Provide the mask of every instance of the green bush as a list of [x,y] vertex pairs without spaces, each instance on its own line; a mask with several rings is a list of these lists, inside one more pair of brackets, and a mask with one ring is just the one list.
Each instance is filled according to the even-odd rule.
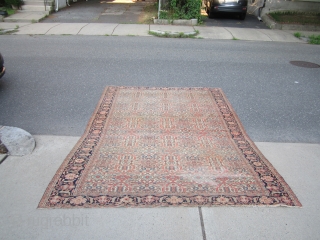
[[8,7],[14,6],[18,8],[22,7],[20,6],[23,5],[23,1],[21,0],[5,0],[5,5]]
[[296,32],[295,34],[294,32],[294,36],[298,38],[302,37],[301,36],[301,33],[300,32]]
[[168,0],[167,4],[163,7],[163,9],[160,13],[160,19],[198,19],[199,23],[202,20],[201,15],[201,7],[202,1],[200,0]]
[[320,43],[320,35],[313,35],[309,36],[309,43],[311,44],[315,44],[319,45]]

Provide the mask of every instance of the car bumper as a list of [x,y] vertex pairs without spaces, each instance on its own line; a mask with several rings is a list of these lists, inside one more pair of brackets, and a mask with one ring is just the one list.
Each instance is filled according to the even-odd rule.
[[212,8],[211,11],[215,13],[245,13],[247,12],[247,7],[245,6],[231,6],[233,7],[227,6],[229,7],[223,6],[216,6]]
[[2,78],[2,77],[5,73],[5,67],[3,67],[2,72],[0,74],[0,78]]

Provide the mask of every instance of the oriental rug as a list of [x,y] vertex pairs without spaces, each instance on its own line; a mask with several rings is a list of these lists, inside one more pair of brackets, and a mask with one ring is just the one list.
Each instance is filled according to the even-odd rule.
[[221,89],[215,88],[158,88],[136,87],[111,87],[106,88],[88,124],[84,134],[59,168],[46,190],[38,208],[114,207],[147,207],[170,206],[245,206],[256,205],[279,206],[301,206],[300,202],[284,180],[248,137],[239,119]]

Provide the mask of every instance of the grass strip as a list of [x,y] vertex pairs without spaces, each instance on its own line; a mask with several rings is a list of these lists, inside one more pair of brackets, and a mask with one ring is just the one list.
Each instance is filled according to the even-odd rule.
[[314,25],[320,25],[320,13],[306,12],[285,11],[282,12],[278,11],[280,12],[270,12],[269,14],[276,22],[281,23],[291,24]]

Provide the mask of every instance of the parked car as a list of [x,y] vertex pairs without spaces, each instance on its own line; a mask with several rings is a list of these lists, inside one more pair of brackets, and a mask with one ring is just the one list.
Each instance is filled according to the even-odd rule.
[[4,60],[0,52],[0,79],[5,73]]
[[246,16],[247,10],[248,1],[246,0],[204,0],[205,7],[209,18],[213,18],[219,14],[222,13],[228,13],[237,14],[241,20],[244,20]]

